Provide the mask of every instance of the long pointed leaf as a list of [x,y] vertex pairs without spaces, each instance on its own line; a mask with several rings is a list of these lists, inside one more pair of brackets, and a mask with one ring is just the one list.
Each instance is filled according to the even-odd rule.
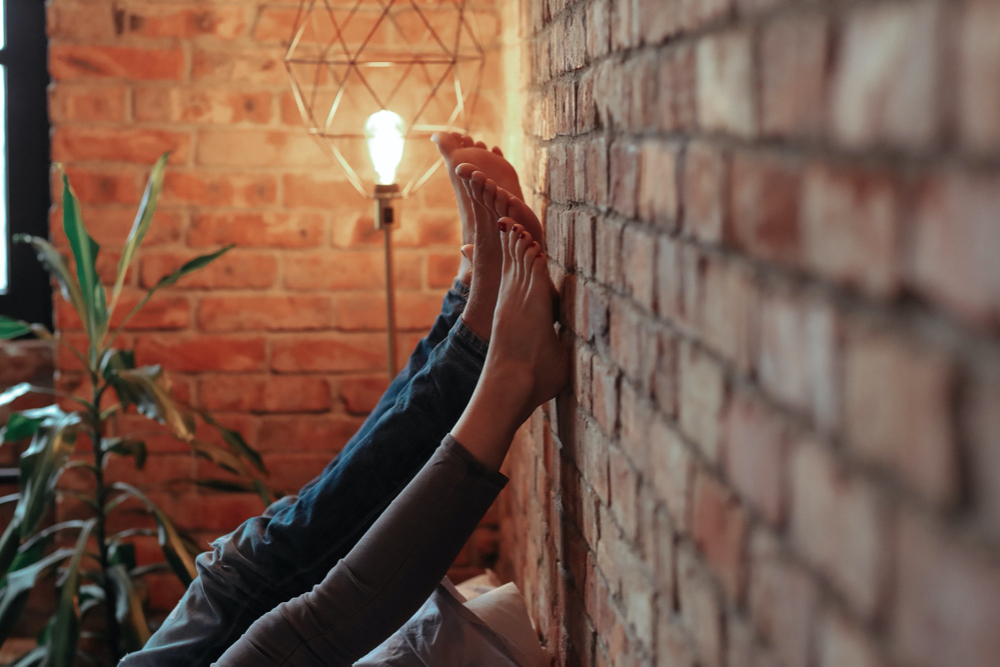
[[91,358],[96,357],[96,348],[98,333],[101,323],[107,321],[107,311],[102,299],[99,303],[98,292],[104,294],[96,270],[96,262],[100,247],[90,236],[84,225],[78,199],[69,182],[68,176],[63,172],[63,220],[64,230],[69,241],[75,260],[78,281],[86,309],[84,321],[89,324],[88,329],[91,339]]
[[32,418],[20,413],[14,413],[9,416],[7,424],[0,431],[0,442],[15,442],[33,436],[40,427],[44,420],[42,417]]
[[143,502],[153,515],[158,527],[158,539],[165,557],[171,568],[185,586],[189,585],[197,575],[194,559],[185,547],[183,540],[171,521],[151,500],[135,487],[125,483],[119,482],[113,484],[113,488],[127,492]]
[[204,410],[198,410],[198,413],[206,423],[213,427],[219,432],[223,439],[233,450],[238,455],[250,461],[253,466],[266,475],[268,472],[261,456],[258,452],[249,446],[239,432],[225,427],[215,420],[210,413]]
[[8,638],[25,607],[30,593],[39,578],[46,569],[70,557],[75,551],[71,549],[61,549],[35,563],[14,571],[9,572],[7,576],[7,583],[0,596],[0,645]]
[[17,234],[12,237],[14,242],[30,244],[35,249],[37,258],[45,270],[56,278],[63,296],[74,308],[83,323],[88,322],[86,305],[80,285],[70,271],[65,261],[58,251],[46,240],[39,237],[22,234]]
[[156,210],[159,196],[161,191],[165,166],[170,154],[168,151],[162,155],[153,166],[146,187],[137,215],[125,243],[119,263],[117,276],[113,291],[110,311],[113,312],[118,300],[128,268],[134,260],[136,252],[141,245],[150,225]]
[[138,650],[144,646],[151,634],[142,606],[140,598],[133,585],[131,576],[124,565],[115,565],[108,569],[109,578],[115,588],[115,615],[123,631],[121,639],[122,643],[121,652],[126,653]]
[[6,527],[0,539],[0,573],[6,574],[16,557],[20,544],[20,521],[14,517]]
[[55,667],[72,667],[76,654],[80,623],[78,601],[80,578],[80,563],[86,550],[86,543],[97,520],[91,518],[80,533],[71,559],[62,578],[58,603],[48,640],[50,663]]
[[178,439],[189,443],[193,438],[195,426],[193,416],[180,410],[167,390],[160,382],[161,369],[157,366],[127,369],[109,373],[108,378],[123,404],[135,403],[140,412],[150,418],[167,425]]
[[16,338],[31,332],[32,330],[31,325],[26,322],[0,315],[0,340]]
[[15,510],[14,517],[20,522],[20,538],[26,538],[33,532],[47,509],[55,499],[55,488],[62,468],[74,450],[80,418],[76,413],[67,413],[54,424],[44,424],[35,435],[20,459],[20,486],[21,498]]
[[18,398],[32,391],[32,385],[26,382],[22,382],[7,389],[4,392],[0,393],[0,407],[11,403]]

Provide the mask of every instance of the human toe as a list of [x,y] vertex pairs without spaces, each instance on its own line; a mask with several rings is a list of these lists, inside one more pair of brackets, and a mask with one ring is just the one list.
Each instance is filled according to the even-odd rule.
[[471,179],[473,173],[479,170],[477,166],[473,164],[465,162],[460,164],[455,167],[455,173],[460,179],[467,180]]

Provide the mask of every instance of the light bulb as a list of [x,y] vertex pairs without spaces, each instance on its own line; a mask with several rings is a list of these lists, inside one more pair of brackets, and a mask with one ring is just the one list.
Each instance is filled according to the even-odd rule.
[[403,119],[397,114],[388,110],[382,110],[370,115],[365,124],[365,134],[367,138],[367,146],[377,177],[377,182],[382,185],[389,185],[395,182],[397,168],[401,160],[404,146],[404,134],[405,130]]

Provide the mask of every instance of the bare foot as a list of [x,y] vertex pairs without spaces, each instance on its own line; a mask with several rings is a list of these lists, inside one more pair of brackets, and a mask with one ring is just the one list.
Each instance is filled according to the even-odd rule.
[[455,168],[456,174],[460,180],[464,182],[474,203],[484,207],[494,220],[507,216],[512,218],[530,232],[533,237],[543,243],[544,235],[543,228],[535,213],[525,204],[520,196],[512,193],[472,164],[464,163]]
[[456,133],[437,132],[431,137],[443,156],[448,174],[453,186],[461,215],[463,243],[471,243],[474,235],[473,203],[464,184],[455,173],[455,169],[458,164],[469,162],[476,165],[479,169],[511,192],[521,194],[517,173],[512,166],[504,158],[502,152],[497,146],[489,150],[484,142],[477,142],[470,136]]
[[487,370],[492,364],[508,371],[519,368],[531,378],[528,401],[525,407],[528,414],[540,405],[555,397],[567,382],[569,369],[567,352],[555,332],[552,311],[552,286],[541,246],[523,226],[510,217],[499,220],[503,261],[501,284],[494,316],[490,350],[486,362]]
[[567,351],[555,333],[552,312],[552,288],[541,247],[522,226],[509,217],[499,220],[502,263],[502,277],[493,322],[490,346],[481,377],[468,407],[452,431],[453,436],[488,467],[499,469],[515,431],[538,406],[555,397],[567,384],[569,377],[569,359]]

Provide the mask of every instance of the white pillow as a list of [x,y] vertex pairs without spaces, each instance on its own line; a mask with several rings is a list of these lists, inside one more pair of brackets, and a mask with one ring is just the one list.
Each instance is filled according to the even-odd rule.
[[500,635],[520,650],[527,660],[525,667],[545,667],[549,664],[531,622],[523,596],[514,583],[508,583],[476,597],[466,602],[465,606],[495,632]]

